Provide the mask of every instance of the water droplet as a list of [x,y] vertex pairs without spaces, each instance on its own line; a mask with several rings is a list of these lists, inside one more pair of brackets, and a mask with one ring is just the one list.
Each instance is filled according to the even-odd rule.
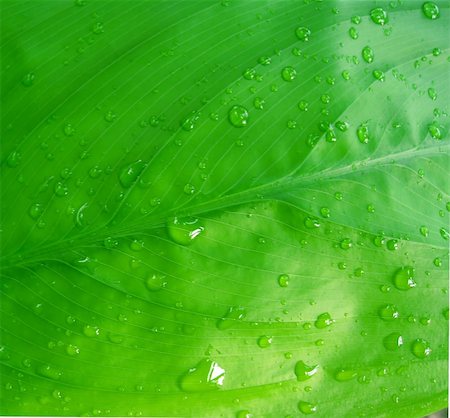
[[256,70],[252,68],[247,68],[243,73],[243,77],[247,80],[254,80],[256,76]]
[[426,340],[422,339],[417,339],[413,342],[412,347],[412,353],[418,358],[423,359],[427,357],[431,354],[432,350],[429,343]]
[[433,123],[428,126],[428,131],[432,138],[434,139],[438,139],[438,140],[442,139],[442,134],[441,127],[436,124],[437,123]]
[[298,361],[295,366],[295,367],[294,371],[298,381],[305,381],[309,379],[317,373],[319,367],[318,365],[310,366],[306,365],[303,361]]
[[439,231],[442,238],[446,240],[450,239],[449,238],[449,234],[450,235],[448,230],[444,227],[441,227]]
[[386,349],[390,351],[394,351],[401,347],[403,344],[403,337],[398,333],[394,332],[386,336],[383,340],[383,344]]
[[335,374],[335,379],[340,382],[348,381],[353,379],[357,376],[357,372],[353,370],[349,369],[340,369],[342,370],[338,370]]
[[313,413],[317,412],[317,405],[309,402],[304,401],[300,401],[298,404],[298,408],[300,412],[306,415],[315,414]]
[[239,105],[235,105],[229,110],[228,117],[231,124],[236,127],[243,127],[247,126],[248,122],[249,115],[247,109],[244,107]]
[[281,75],[284,81],[291,81],[295,79],[297,74],[296,70],[292,67],[290,66],[286,66],[288,67],[284,67],[281,72]]
[[58,380],[61,377],[62,373],[61,371],[57,369],[53,366],[46,364],[47,365],[42,365],[37,368],[36,371],[37,374],[46,378],[54,380]]
[[54,187],[54,192],[56,196],[61,197],[67,196],[69,192],[66,184],[61,182],[57,182]]
[[234,306],[230,307],[224,317],[220,318],[217,322],[217,328],[220,330],[226,330],[236,325],[237,321],[244,319],[246,315],[246,311],[244,307],[240,306]]
[[311,36],[311,32],[309,28],[303,27],[298,27],[295,32],[296,35],[298,39],[305,42],[306,41],[308,41],[310,36]]
[[344,262],[339,262],[338,264],[338,268],[341,270],[345,270],[347,268],[347,264]]
[[437,257],[433,260],[433,264],[437,267],[441,267],[442,265],[442,260],[438,257]]
[[69,137],[74,135],[76,131],[72,124],[70,123],[66,123],[63,127],[63,131],[64,135],[68,136]]
[[194,194],[196,190],[195,186],[189,183],[187,183],[183,188],[183,192],[188,195],[192,195]]
[[75,356],[79,354],[80,353],[80,349],[77,346],[70,344],[66,347],[66,350],[67,354],[71,356]]
[[262,56],[258,59],[258,63],[262,65],[270,65],[271,63],[271,58],[267,56]]
[[269,336],[263,335],[265,336],[260,336],[257,341],[258,346],[261,348],[267,348],[272,344],[273,338]]
[[321,329],[323,329],[331,325],[335,322],[331,317],[331,315],[327,312],[320,314],[317,318],[314,324],[316,328]]
[[335,199],[339,201],[342,201],[343,199],[343,193],[339,192],[336,192],[334,195]]
[[240,410],[242,411],[238,411],[236,415],[236,418],[253,418],[253,414],[249,413],[251,412],[247,410]]
[[189,245],[204,231],[204,227],[200,225],[199,220],[194,217],[187,217],[183,218],[173,217],[168,220],[167,225],[168,234],[172,239],[175,242],[182,245]]
[[367,46],[365,46],[362,50],[362,56],[365,62],[369,63],[369,64],[373,62],[374,60],[374,53],[371,47]]
[[166,276],[156,273],[154,274],[150,274],[145,280],[145,284],[148,290],[153,291],[157,291],[162,289],[167,285]]
[[31,72],[24,75],[21,81],[22,83],[25,87],[29,87],[33,85],[35,80],[35,74]]
[[319,228],[320,226],[320,222],[317,218],[307,217],[306,216],[304,223],[305,226],[310,229]]
[[119,173],[118,177],[121,184],[124,188],[128,188],[132,186],[136,181],[147,165],[143,160],[138,160],[124,167]]
[[446,320],[449,320],[449,309],[448,307],[443,310],[443,315]]
[[422,236],[426,237],[428,236],[429,232],[428,228],[425,226],[421,226],[419,230]]
[[430,99],[434,101],[435,100],[437,99],[437,93],[435,89],[433,88],[429,88],[428,91],[428,95]]
[[194,367],[188,370],[186,374],[182,376],[179,383],[182,390],[186,392],[205,392],[219,389],[223,384],[225,376],[225,370],[216,362],[209,359],[203,359]]
[[389,304],[388,304],[381,307],[378,312],[381,319],[388,321],[394,320],[398,318],[399,318],[399,313],[395,305]]
[[278,278],[278,283],[280,287],[288,287],[289,283],[289,276],[286,274],[281,274]]
[[406,266],[401,268],[395,273],[394,278],[394,284],[397,289],[402,290],[408,290],[416,286],[414,279],[415,273],[415,269],[410,266]]
[[9,167],[13,168],[18,166],[20,162],[21,158],[21,154],[17,151],[12,151],[8,156],[6,162]]
[[196,111],[193,111],[193,112],[181,121],[180,126],[181,124],[182,129],[188,132],[193,130],[195,127],[200,117],[200,113]]
[[342,132],[344,132],[348,130],[349,124],[347,122],[337,120],[334,125],[338,129]]
[[373,22],[379,25],[383,25],[387,23],[388,23],[388,17],[387,13],[384,9],[380,8],[375,8],[370,11],[370,16]]
[[100,329],[96,326],[89,325],[85,325],[83,328],[83,332],[85,336],[90,337],[95,337],[99,335],[100,335]]
[[352,27],[349,30],[349,34],[352,39],[357,39],[359,35],[358,36],[358,32],[356,28]]
[[369,142],[369,129],[366,123],[362,123],[362,124],[358,126],[357,131],[357,136],[360,142],[366,144]]
[[40,203],[35,203],[30,207],[28,212],[29,216],[33,219],[38,219],[42,214],[44,210],[43,205],[39,204]]
[[350,80],[351,76],[350,77],[350,72],[347,70],[343,70],[341,74],[342,78],[347,81]]
[[117,115],[111,110],[109,110],[105,115],[104,117],[105,121],[110,122],[112,122],[116,119]]
[[395,251],[399,249],[399,244],[398,240],[394,239],[393,239],[386,241],[386,246],[388,250],[393,251]]
[[379,70],[374,70],[372,74],[375,79],[383,82],[385,79],[385,75],[383,71]]
[[346,238],[342,240],[341,240],[340,244],[340,248],[346,250],[352,248],[353,244],[352,240],[348,239],[350,238]]
[[433,20],[439,18],[440,14],[440,12],[438,6],[433,2],[425,2],[422,6],[422,11],[426,18]]
[[320,210],[320,212],[321,216],[325,218],[329,218],[330,217],[330,213],[331,213],[329,208],[327,207],[322,207]]
[[265,104],[265,100],[259,97],[256,97],[253,102],[255,109],[261,110],[263,109]]
[[95,22],[92,26],[92,32],[97,35],[104,33],[104,26],[102,22]]

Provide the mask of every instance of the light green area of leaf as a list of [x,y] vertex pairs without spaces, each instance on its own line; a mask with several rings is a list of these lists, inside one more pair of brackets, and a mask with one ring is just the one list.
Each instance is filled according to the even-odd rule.
[[201,1],[1,0],[1,280],[0,413],[6,415],[120,415],[216,417],[287,417],[308,414],[319,417],[420,417],[447,404],[448,325],[449,131],[449,48],[450,2],[437,0],[439,14],[415,1]]

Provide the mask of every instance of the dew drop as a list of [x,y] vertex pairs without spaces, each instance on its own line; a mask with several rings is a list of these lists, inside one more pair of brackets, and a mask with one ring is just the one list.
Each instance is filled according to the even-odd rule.
[[348,130],[349,124],[347,122],[341,121],[340,122],[339,120],[334,123],[335,127],[342,132],[346,132]]
[[374,70],[372,74],[375,79],[381,81],[382,83],[385,79],[385,75],[383,71],[379,70]]
[[238,128],[247,126],[249,117],[248,110],[244,107],[239,105],[235,105],[229,110],[228,115],[229,122],[233,125],[233,126]]
[[79,354],[80,353],[80,349],[77,346],[70,344],[66,347],[66,353],[71,356],[75,356]]
[[442,134],[441,127],[436,124],[437,123],[433,123],[429,125],[428,126],[428,131],[432,138],[434,139],[438,139],[438,140],[442,139]]
[[70,123],[66,123],[63,127],[63,132],[65,136],[69,137],[74,135],[76,131],[72,124]]
[[226,330],[236,325],[238,321],[244,319],[246,315],[246,311],[244,307],[240,306],[234,306],[229,308],[227,312],[223,317],[218,320],[216,325],[219,330]]
[[325,218],[329,218],[331,213],[330,209],[327,207],[322,207],[320,210],[320,212],[321,216]]
[[288,287],[289,283],[289,276],[286,274],[281,274],[278,278],[278,283],[280,287]]
[[421,226],[419,230],[421,235],[425,237],[428,237],[429,231],[427,227],[425,226]]
[[418,358],[423,359],[427,357],[431,354],[432,350],[429,343],[426,340],[422,339],[417,339],[413,342],[412,347],[412,353]]
[[35,78],[35,74],[31,72],[24,75],[21,81],[24,86],[26,87],[30,87],[34,84]]
[[310,36],[311,36],[311,32],[309,28],[305,27],[298,27],[295,32],[296,35],[298,39],[305,42],[306,41],[308,41]]
[[390,351],[394,351],[401,347],[403,344],[403,337],[398,333],[394,332],[386,336],[383,340],[383,344],[386,349]]
[[380,8],[375,8],[370,11],[370,16],[372,21],[377,24],[380,25],[385,25],[389,21],[387,13],[384,9]]
[[196,191],[196,190],[195,186],[189,183],[187,183],[183,188],[183,192],[188,195],[193,195]]
[[349,34],[352,39],[357,39],[359,35],[358,36],[358,32],[356,28],[355,27],[351,27],[349,30]]
[[416,286],[416,282],[414,280],[415,270],[412,266],[406,266],[401,268],[395,273],[394,278],[394,284],[397,289],[402,290],[408,290]]
[[323,329],[331,325],[335,322],[331,317],[331,315],[327,312],[320,314],[317,318],[314,324],[316,328],[321,329]]
[[36,203],[30,207],[28,212],[29,216],[33,219],[38,219],[42,214],[44,209],[42,204]]
[[389,304],[388,304],[381,307],[378,312],[381,319],[388,321],[394,320],[398,318],[399,318],[399,313],[395,305]]
[[386,246],[388,250],[393,251],[395,251],[399,249],[399,244],[398,240],[394,239],[393,239],[386,241]]
[[320,222],[317,218],[307,217],[306,216],[304,223],[305,227],[309,228],[310,229],[319,228],[320,226]]
[[293,67],[289,66],[285,67],[284,67],[281,72],[282,79],[285,81],[293,81],[296,77],[297,73],[295,69]]
[[357,372],[353,370],[349,369],[339,369],[335,374],[335,379],[340,382],[342,382],[349,381],[353,379],[357,376]]
[[225,376],[225,370],[216,362],[209,359],[203,359],[194,367],[188,370],[180,379],[179,384],[181,389],[186,392],[206,392],[216,390],[220,388],[223,385]]
[[369,129],[366,123],[362,123],[364,124],[359,125],[357,129],[357,136],[360,142],[366,144],[369,142]]
[[253,414],[251,414],[249,410],[241,410],[236,413],[236,418],[253,418]]
[[145,284],[148,290],[153,291],[157,291],[162,289],[167,285],[166,276],[156,273],[155,274],[151,274],[147,276],[145,280]]
[[60,370],[55,368],[55,367],[48,364],[47,364],[39,366],[36,370],[36,373],[39,375],[49,379],[56,380],[57,380],[61,377],[62,373]]
[[265,100],[259,97],[256,97],[253,102],[253,107],[254,105],[255,109],[262,110],[264,109],[265,101]]
[[448,230],[444,227],[441,227],[439,231],[439,232],[441,236],[444,240],[448,240],[449,239],[449,235],[450,235]]
[[433,2],[425,2],[422,6],[422,11],[426,18],[433,20],[439,18],[440,14],[440,12],[438,6]]
[[21,154],[17,151],[12,151],[8,156],[6,161],[7,165],[11,168],[17,167],[19,165],[21,158]]
[[121,184],[124,188],[128,188],[132,186],[136,181],[145,168],[147,164],[142,160],[138,160],[124,167],[119,173],[118,177]]
[[437,98],[437,93],[435,89],[433,88],[429,88],[427,92],[428,92],[428,95],[431,100],[435,101]]
[[441,267],[442,265],[442,260],[438,257],[437,257],[433,260],[433,264],[437,267]]
[[66,184],[61,182],[57,182],[54,187],[54,192],[56,196],[61,197],[67,196],[69,192]]
[[263,335],[258,338],[257,343],[260,348],[269,348],[273,341],[273,338],[269,336]]
[[319,367],[318,365],[310,366],[306,365],[303,361],[298,361],[295,366],[295,367],[294,371],[298,381],[304,381],[308,380],[317,373]]
[[353,247],[353,242],[348,238],[344,238],[346,239],[341,240],[340,244],[339,244],[341,249],[347,250]]
[[374,60],[374,53],[371,47],[367,46],[365,46],[362,50],[362,56],[365,62],[369,63],[369,64],[373,62]]
[[83,334],[88,337],[95,337],[99,335],[100,335],[100,329],[96,326],[89,325],[85,325],[83,328]]
[[306,415],[310,415],[316,413],[317,411],[317,405],[309,402],[304,401],[300,401],[298,404],[298,408],[300,412]]
[[184,217],[186,218],[173,217],[168,220],[167,225],[167,229],[168,233],[172,240],[178,244],[183,245],[190,245],[204,231],[204,227],[200,224],[198,219],[194,217]]

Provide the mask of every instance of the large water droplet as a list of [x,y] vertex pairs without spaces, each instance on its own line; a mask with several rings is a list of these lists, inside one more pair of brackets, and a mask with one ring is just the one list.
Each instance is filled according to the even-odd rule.
[[386,336],[383,340],[383,344],[386,349],[390,351],[394,351],[396,350],[403,345],[403,337],[398,333],[394,332]]
[[331,317],[331,315],[327,312],[326,312],[319,315],[316,320],[315,323],[316,328],[321,329],[325,328],[331,325],[335,322]]
[[317,412],[317,406],[316,404],[304,401],[300,401],[298,404],[298,408],[300,412],[306,415],[315,414],[313,413]]
[[223,317],[218,320],[217,325],[218,330],[225,330],[230,328],[236,325],[237,321],[244,319],[246,315],[246,311],[244,307],[240,306],[234,306],[229,308],[227,312]]
[[289,66],[288,67],[284,67],[282,70],[281,75],[284,81],[291,81],[295,79],[297,74],[296,70],[293,67]]
[[405,266],[400,269],[395,273],[394,280],[394,284],[397,289],[404,290],[408,290],[416,286],[414,279],[415,273],[415,269],[410,266]]
[[426,340],[422,339],[417,339],[413,342],[412,347],[412,353],[418,358],[422,359],[427,357],[431,354],[432,350],[429,343]]
[[304,42],[309,40],[311,33],[310,29],[306,27],[298,27],[295,32],[297,38]]
[[168,234],[172,239],[175,242],[182,245],[189,245],[204,231],[204,227],[200,225],[199,220],[194,217],[187,217],[183,218],[173,217],[168,220],[167,225]]
[[295,366],[295,367],[294,371],[298,381],[305,381],[309,379],[317,373],[319,367],[318,365],[310,366],[306,365],[303,361],[298,361]]
[[145,168],[147,164],[143,160],[138,160],[128,165],[122,169],[119,173],[119,181],[123,187],[128,188],[134,183],[135,183],[139,176]]
[[230,122],[234,127],[238,127],[238,128],[247,126],[249,117],[248,110],[244,107],[239,105],[235,105],[229,110],[228,117]]
[[422,6],[422,10],[424,15],[429,19],[435,20],[436,19],[440,16],[440,12],[438,6],[433,2],[425,2]]
[[387,23],[388,23],[388,17],[387,12],[383,9],[379,7],[380,8],[375,8],[370,11],[370,16],[372,21],[377,24],[379,25],[383,25]]
[[264,335],[260,337],[259,337],[257,341],[258,346],[261,348],[269,348],[273,341],[273,338],[269,336]]
[[188,370],[188,372],[182,376],[179,383],[182,390],[186,392],[205,392],[219,389],[223,384],[225,376],[225,370],[216,362],[209,359],[203,359],[194,367]]
[[370,63],[372,63],[374,60],[374,53],[371,47],[367,46],[365,46],[362,50],[362,56],[365,62]]

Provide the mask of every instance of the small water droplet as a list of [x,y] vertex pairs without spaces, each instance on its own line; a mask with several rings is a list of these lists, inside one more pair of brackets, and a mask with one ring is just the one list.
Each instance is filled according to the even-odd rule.
[[387,13],[387,12],[383,9],[379,7],[371,10],[370,13],[371,20],[375,23],[379,25],[385,25],[389,21]]
[[298,408],[300,412],[306,415],[308,415],[313,414],[317,412],[317,406],[316,404],[304,401],[300,401],[298,404]]
[[363,123],[359,125],[357,129],[357,136],[360,142],[366,144],[369,142],[369,128],[367,124],[365,123]]
[[217,321],[217,328],[220,330],[226,330],[234,326],[239,321],[245,318],[246,314],[245,308],[241,306],[234,306],[230,307],[225,315]]
[[66,123],[63,127],[63,131],[64,135],[69,137],[74,135],[76,131],[76,130],[71,123]]
[[406,266],[401,268],[395,273],[394,278],[394,284],[397,289],[402,290],[408,290],[415,287],[416,283],[414,280],[415,273],[415,269],[411,266]]
[[439,231],[440,234],[443,239],[448,240],[450,235],[448,230],[445,227],[441,227]]
[[256,97],[253,102],[254,108],[260,110],[264,109],[265,101],[265,100],[259,97]]
[[391,304],[388,304],[381,307],[378,312],[381,319],[388,321],[394,320],[399,318],[399,314],[398,310],[396,306]]
[[311,35],[311,31],[309,28],[305,27],[298,27],[295,32],[296,35],[298,39],[305,42],[309,40],[309,38]]
[[438,257],[437,257],[433,260],[433,264],[437,267],[441,267],[442,265],[442,260]]
[[417,339],[413,342],[412,347],[412,353],[418,358],[423,359],[427,357],[431,354],[432,350],[429,343],[426,340],[422,339]]
[[429,232],[428,228],[425,226],[421,226],[419,230],[422,236],[426,237],[428,236]]
[[273,341],[273,338],[269,336],[263,335],[258,338],[257,343],[260,348],[269,348]]
[[443,135],[442,132],[441,127],[434,122],[433,124],[428,125],[428,131],[432,138],[435,139],[441,140]]
[[311,217],[306,217],[304,223],[305,227],[309,228],[310,229],[318,228],[320,227],[320,223],[319,219]]
[[386,244],[387,249],[391,251],[395,251],[399,249],[399,244],[398,240],[395,239],[391,239],[387,241]]
[[317,318],[314,324],[316,328],[321,329],[323,329],[331,325],[335,322],[331,317],[331,315],[327,312],[320,314]]
[[28,212],[29,216],[33,219],[38,219],[42,214],[44,210],[43,205],[38,203],[35,203],[30,207]]
[[373,62],[374,60],[374,53],[371,47],[367,46],[365,46],[362,50],[362,56],[365,62],[369,63],[369,64]]
[[304,381],[308,380],[318,372],[319,367],[318,365],[310,366],[306,365],[303,361],[298,361],[295,366],[295,367],[294,371],[298,381]]
[[356,28],[354,27],[350,27],[349,32],[350,37],[353,39],[357,39],[359,35],[358,36],[358,32]]
[[251,414],[249,410],[241,410],[236,413],[236,418],[253,418],[253,414]]
[[229,110],[228,114],[228,118],[230,122],[234,127],[238,127],[238,128],[247,126],[249,117],[248,110],[244,107],[239,105],[235,105]]
[[320,212],[321,216],[325,218],[329,218],[331,213],[330,209],[327,207],[322,207],[320,210]]
[[394,351],[401,347],[403,344],[403,337],[398,333],[394,332],[386,336],[383,340],[383,344],[386,349],[390,351]]
[[66,184],[62,182],[57,182],[54,187],[54,192],[56,196],[61,197],[67,196],[69,192],[68,188]]
[[184,217],[186,218],[173,217],[168,220],[167,225],[168,234],[172,239],[175,242],[182,245],[189,245],[204,231],[204,227],[200,224],[198,219],[194,217]]
[[381,81],[382,83],[385,79],[385,75],[383,71],[379,70],[374,70],[372,74],[375,79]]
[[35,78],[35,74],[31,72],[24,75],[21,81],[24,86],[26,87],[30,87],[34,84]]
[[20,162],[21,158],[21,154],[17,151],[12,151],[8,156],[6,162],[9,167],[13,168],[18,166]]
[[39,366],[36,370],[36,373],[39,375],[49,379],[56,380],[57,380],[61,377],[62,373],[60,370],[51,365],[47,364]]
[[281,274],[278,278],[278,283],[280,287],[288,287],[289,283],[289,275],[285,274]]
[[225,370],[216,362],[209,359],[203,359],[194,367],[188,370],[188,372],[182,376],[179,382],[181,389],[186,392],[205,392],[219,389],[223,385],[225,376]]
[[75,356],[79,354],[80,353],[80,349],[77,346],[70,344],[68,346],[67,344],[66,350],[67,354],[71,356]]
[[422,11],[426,18],[433,20],[439,18],[440,14],[439,7],[433,2],[425,2],[422,6]]
[[83,328],[83,334],[88,337],[95,337],[99,335],[100,335],[100,330],[97,326],[89,325],[85,325]]
[[145,284],[148,290],[153,291],[157,291],[162,289],[167,285],[166,276],[163,275],[158,273],[154,273],[147,276],[145,280]]
[[124,188],[128,188],[132,186],[136,181],[147,165],[148,164],[141,160],[138,160],[124,167],[119,173],[118,177],[121,184]]
[[284,81],[293,81],[296,77],[297,73],[295,69],[293,67],[289,66],[285,67],[284,67],[281,72],[281,75]]
[[351,239],[347,238],[341,240],[340,245],[339,243],[341,249],[347,250],[353,247],[353,243]]

